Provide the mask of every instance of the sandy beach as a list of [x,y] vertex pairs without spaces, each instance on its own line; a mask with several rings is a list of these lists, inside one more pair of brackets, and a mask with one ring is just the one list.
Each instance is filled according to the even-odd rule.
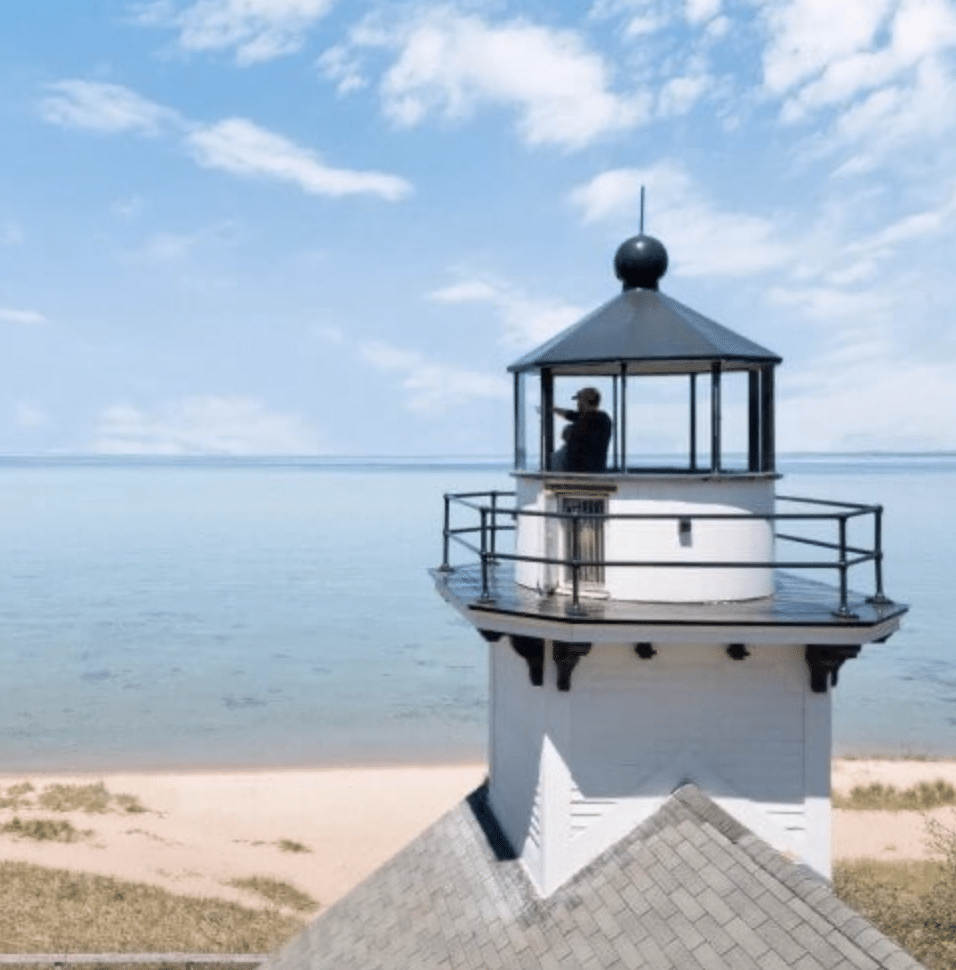
[[[68,818],[77,829],[91,832],[70,845],[0,834],[0,858],[97,873],[158,885],[178,893],[218,897],[256,906],[266,905],[257,895],[227,885],[233,879],[264,875],[291,883],[328,907],[479,784],[486,773],[483,765],[464,766],[127,773],[84,775],[0,775],[0,792],[27,780],[34,786],[33,799],[49,785],[104,783],[109,793],[135,796],[146,810],[130,813],[115,805],[104,813],[53,812],[35,807],[0,808],[0,826],[14,818]],[[915,812],[834,811],[833,833],[835,858],[865,857],[907,859],[926,857],[923,817]],[[833,764],[834,791],[848,792],[853,786],[879,782],[905,788],[918,782],[945,779],[956,786],[956,761],[839,760]],[[956,826],[956,809],[943,808],[932,814]]]

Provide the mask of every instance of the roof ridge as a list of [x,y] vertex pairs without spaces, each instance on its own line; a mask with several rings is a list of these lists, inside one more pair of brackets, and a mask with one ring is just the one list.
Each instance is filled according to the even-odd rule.
[[[882,953],[881,962],[894,953],[901,954],[894,962],[895,970],[909,970],[922,967],[909,953],[836,895],[830,882],[807,866],[789,859],[715,803],[694,783],[688,781],[675,790],[672,796],[705,823],[711,825],[755,863],[755,871],[773,879],[805,904],[813,914],[844,936],[863,954],[872,959],[874,946],[879,946]],[[802,913],[805,919],[811,914]]]
[[355,889],[318,916],[306,929],[265,961],[262,970],[397,970],[401,968],[478,967],[499,970],[520,966],[541,970],[572,964],[602,970],[621,966],[668,969],[697,966],[718,969],[795,966],[841,970],[919,970],[921,964],[838,899],[826,882],[786,858],[741,824],[692,782],[685,782],[664,798],[656,811],[547,898],[541,896],[502,833],[489,803],[487,783],[473,791]]

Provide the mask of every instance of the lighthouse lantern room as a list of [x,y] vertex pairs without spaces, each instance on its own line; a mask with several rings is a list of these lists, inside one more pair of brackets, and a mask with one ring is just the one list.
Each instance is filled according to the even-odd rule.
[[[643,233],[622,243],[613,262],[624,292],[511,365],[514,381],[514,489],[445,496],[442,564],[433,572],[439,593],[477,628],[490,647],[489,803],[496,819],[542,896],[547,896],[658,809],[681,783],[692,782],[764,840],[827,877],[830,872],[831,692],[843,662],[895,632],[907,607],[889,600],[883,589],[882,508],[777,494],[774,424],[774,373],[780,357],[659,291],[669,258],[661,242]],[[665,458],[651,458],[644,452],[664,424],[677,433]]]

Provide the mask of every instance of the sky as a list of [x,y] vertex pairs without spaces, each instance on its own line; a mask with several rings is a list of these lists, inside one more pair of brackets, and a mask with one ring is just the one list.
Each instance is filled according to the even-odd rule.
[[[621,291],[611,264],[618,244],[638,231],[640,186],[646,186],[646,231],[664,242],[671,260],[662,291],[778,353],[777,443],[781,451],[954,449],[956,440],[956,4],[950,0],[664,0],[380,2],[376,0],[34,0],[2,6],[0,22],[0,454],[506,455],[512,438],[509,363]],[[653,441],[653,411],[639,428]]]

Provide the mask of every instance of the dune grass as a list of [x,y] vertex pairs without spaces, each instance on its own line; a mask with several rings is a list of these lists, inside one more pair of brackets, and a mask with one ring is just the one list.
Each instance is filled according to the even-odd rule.
[[53,784],[46,786],[36,799],[37,807],[43,809],[64,812],[80,811],[92,814],[101,814],[113,810],[132,813],[147,811],[135,796],[124,794],[111,794],[103,782],[82,785]]
[[140,802],[136,796],[124,793],[119,793],[112,796],[113,803],[116,810],[127,813],[144,813],[148,811]]
[[306,893],[288,883],[266,876],[253,876],[231,880],[228,885],[241,889],[253,892],[272,903],[301,911],[313,911],[319,908],[319,903]]
[[8,787],[5,793],[0,792],[0,809],[12,808],[14,810],[18,810],[22,807],[26,807],[32,804],[30,796],[35,790],[32,784],[28,781]]
[[292,853],[311,853],[312,849],[303,843],[293,840],[284,838],[279,840],[275,843],[281,851]]
[[0,952],[14,953],[83,952],[191,952],[254,953],[270,951],[303,928],[303,920],[272,909],[256,909],[221,900],[176,895],[156,887],[100,876],[18,862],[0,862]]
[[139,813],[147,811],[136,796],[122,793],[116,794],[110,793],[103,782],[84,784],[62,784],[58,783],[47,785],[40,794],[35,794],[35,787],[28,781],[9,786],[5,792],[0,789],[0,809],[34,809],[63,812],[81,811],[90,814],[100,814],[112,811],[127,813]]
[[39,841],[50,841],[68,843],[76,842],[94,835],[93,830],[78,830],[70,821],[61,819],[34,818],[22,820],[15,815],[11,820],[0,826],[0,833],[12,835],[21,838],[27,838]]
[[869,919],[884,933],[896,941],[919,961],[936,970],[953,970],[956,966],[956,831],[929,819],[927,825],[930,846],[937,856],[934,860],[888,862],[869,859],[841,862],[834,867],[834,887],[839,897]]
[[931,782],[921,782],[914,786],[906,789],[898,789],[894,786],[875,783],[865,786],[855,786],[848,795],[834,794],[832,807],[840,809],[897,811],[910,810],[924,811],[956,804],[956,788],[951,784],[941,779]]
[[79,785],[50,784],[36,797],[37,807],[42,809],[62,812],[79,811],[94,814],[104,813],[109,809],[110,795],[103,782],[93,784]]

